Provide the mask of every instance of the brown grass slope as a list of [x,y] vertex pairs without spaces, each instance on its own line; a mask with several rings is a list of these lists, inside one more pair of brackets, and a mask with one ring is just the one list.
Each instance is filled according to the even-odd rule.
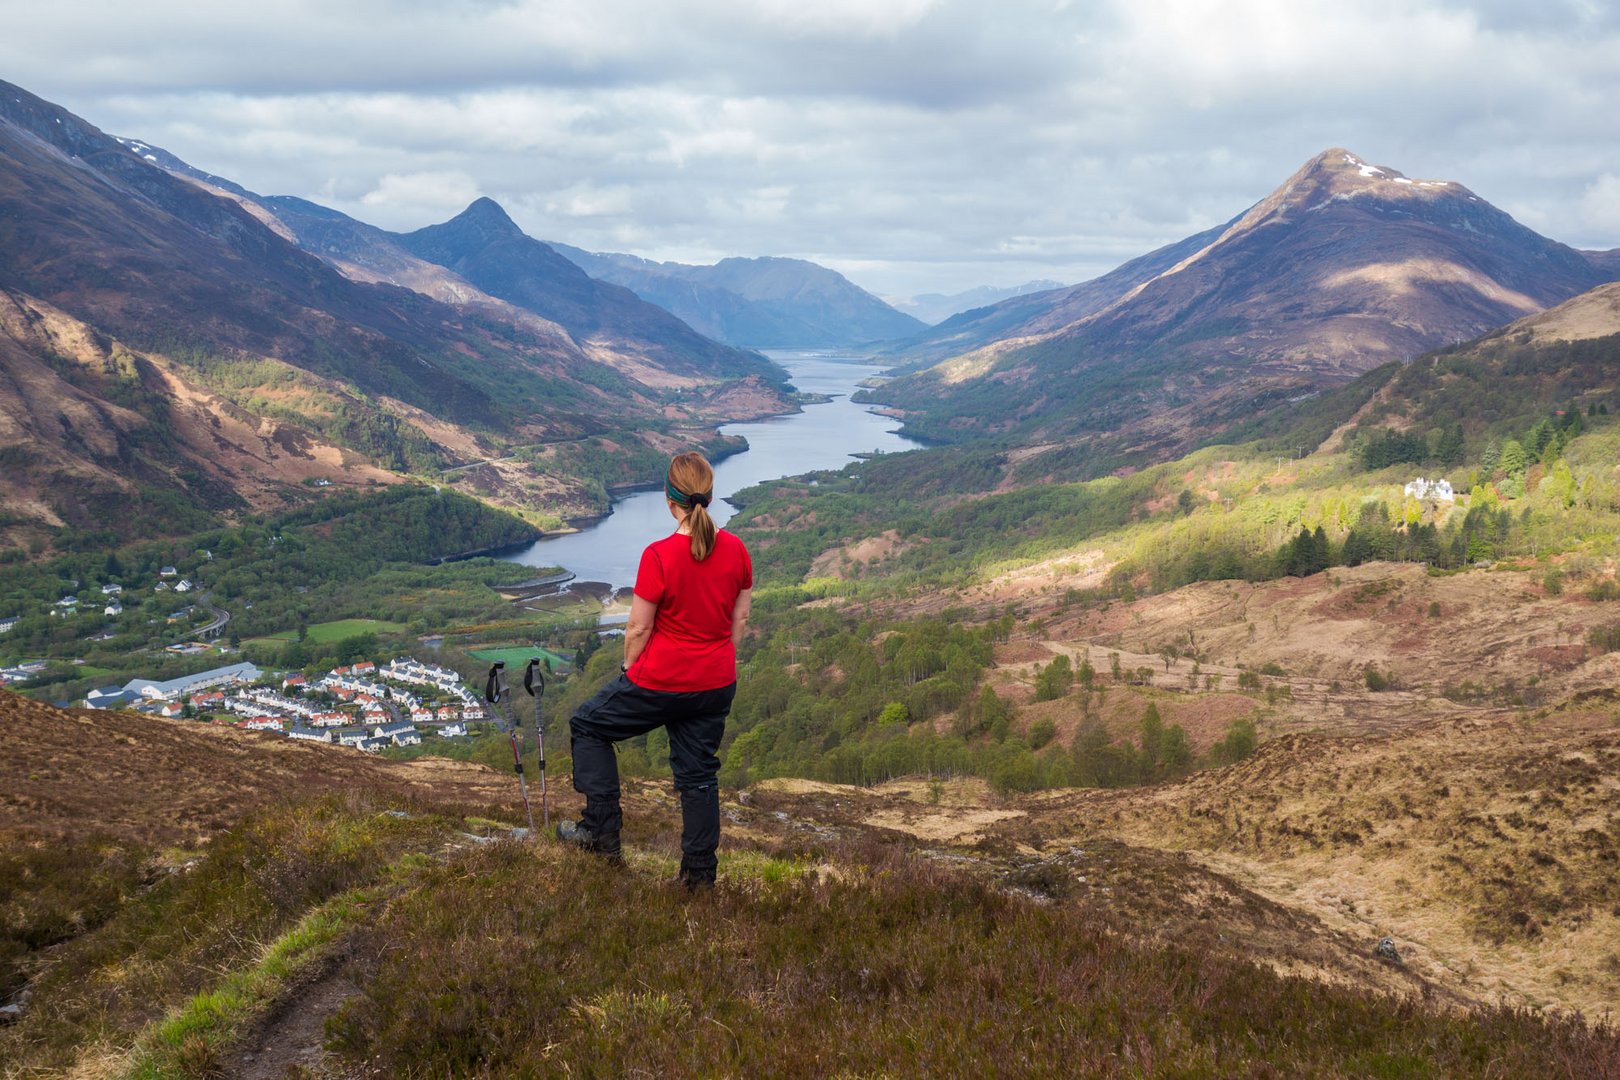
[[[986,807],[982,788],[892,785],[878,792],[774,783],[725,801],[729,826],[718,893],[693,900],[673,885],[678,814],[665,784],[628,785],[629,868],[614,870],[560,846],[498,842],[502,829],[480,815],[518,821],[512,780],[476,766],[383,763],[347,752],[120,714],[65,712],[0,694],[0,720],[8,740],[0,821],[8,918],[7,993],[26,979],[31,992],[22,1022],[0,1031],[0,1075],[314,1075],[859,1074],[1178,1076],[1497,1075],[1508,1072],[1600,1077],[1620,1073],[1620,1045],[1610,1032],[1513,1010],[1455,1011],[1478,996],[1431,975],[1424,950],[1399,969],[1372,957],[1366,931],[1245,882],[1246,871],[1207,866],[1149,837],[1118,840],[1139,800],[1177,799],[1176,792],[1065,794]],[[1310,785],[1320,756],[1280,742],[1270,754],[1225,775],[1239,793],[1286,793],[1291,775]],[[1189,834],[1217,783],[1183,785]],[[1210,851],[1241,847],[1212,825]],[[1171,820],[1143,803],[1143,821]]]
[[[1384,737],[1285,736],[1269,741],[1248,761],[1160,787],[1122,791],[1072,791],[996,799],[981,784],[949,784],[944,798],[921,779],[865,789],[772,780],[762,785],[761,806],[817,827],[898,832],[939,853],[997,868],[1005,880],[1046,896],[1086,895],[1124,919],[1128,934],[1150,940],[1215,943],[1217,951],[1328,982],[1478,1004],[1511,1003],[1611,1017],[1620,993],[1620,725],[1610,710],[1561,713],[1536,722],[1514,719],[1437,721]],[[1375,962],[1374,946],[1385,935],[1395,938],[1404,968]]]

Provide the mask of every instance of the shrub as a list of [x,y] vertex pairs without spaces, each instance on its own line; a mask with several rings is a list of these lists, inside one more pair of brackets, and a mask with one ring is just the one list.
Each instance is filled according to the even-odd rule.
[[1620,651],[1620,622],[1605,626],[1595,627],[1590,630],[1587,638],[1588,644],[1604,653]]
[[1247,717],[1240,717],[1231,722],[1224,737],[1210,748],[1210,759],[1215,765],[1229,764],[1242,760],[1252,754],[1257,744],[1257,731],[1253,720]]

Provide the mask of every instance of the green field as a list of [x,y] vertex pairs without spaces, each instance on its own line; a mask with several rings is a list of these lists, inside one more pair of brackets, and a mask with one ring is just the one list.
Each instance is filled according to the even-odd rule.
[[555,669],[560,669],[571,662],[567,657],[537,646],[507,646],[469,651],[469,655],[476,659],[492,662],[497,661],[505,661],[509,670],[521,672],[531,657],[550,658]]
[[[346,619],[325,623],[313,624],[308,627],[307,640],[312,643],[319,644],[334,642],[366,633],[397,633],[407,629],[406,624],[370,619]],[[297,630],[290,630],[250,640],[247,644],[262,644],[290,642],[297,638]]]

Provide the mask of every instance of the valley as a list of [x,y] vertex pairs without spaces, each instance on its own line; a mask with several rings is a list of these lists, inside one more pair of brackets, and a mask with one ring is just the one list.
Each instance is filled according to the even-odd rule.
[[[1455,181],[1416,180],[1333,147],[1237,216],[1077,285],[1019,291],[926,327],[830,270],[801,259],[654,260],[544,243],[481,194],[443,223],[390,232],[302,199],[261,195],[6,85],[0,118],[0,732],[8,741],[0,803],[0,1075],[1041,1074],[1060,1061],[1079,1075],[1620,1075],[1620,562],[1620,286],[1614,257],[1543,238]],[[670,883],[679,854],[666,732],[624,742],[627,866],[614,868],[527,832],[511,755],[549,779],[555,815],[575,815],[567,717],[619,671],[623,642],[601,619],[644,542],[669,526],[658,480],[670,454],[695,447],[718,463],[719,518],[753,553],[753,609],[720,758],[725,823],[719,889],[693,898]],[[475,700],[489,663],[544,656],[552,676],[516,739]],[[839,363],[847,352],[892,366],[891,378]]]

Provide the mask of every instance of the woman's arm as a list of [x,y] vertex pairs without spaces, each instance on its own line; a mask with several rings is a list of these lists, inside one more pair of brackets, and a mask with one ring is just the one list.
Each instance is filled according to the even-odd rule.
[[751,608],[751,589],[745,589],[740,591],[734,604],[732,616],[731,638],[734,648],[740,647],[741,641],[744,635]]
[[646,644],[653,629],[657,609],[657,605],[644,599],[638,595],[634,595],[626,628],[623,665],[626,670],[639,656]]

